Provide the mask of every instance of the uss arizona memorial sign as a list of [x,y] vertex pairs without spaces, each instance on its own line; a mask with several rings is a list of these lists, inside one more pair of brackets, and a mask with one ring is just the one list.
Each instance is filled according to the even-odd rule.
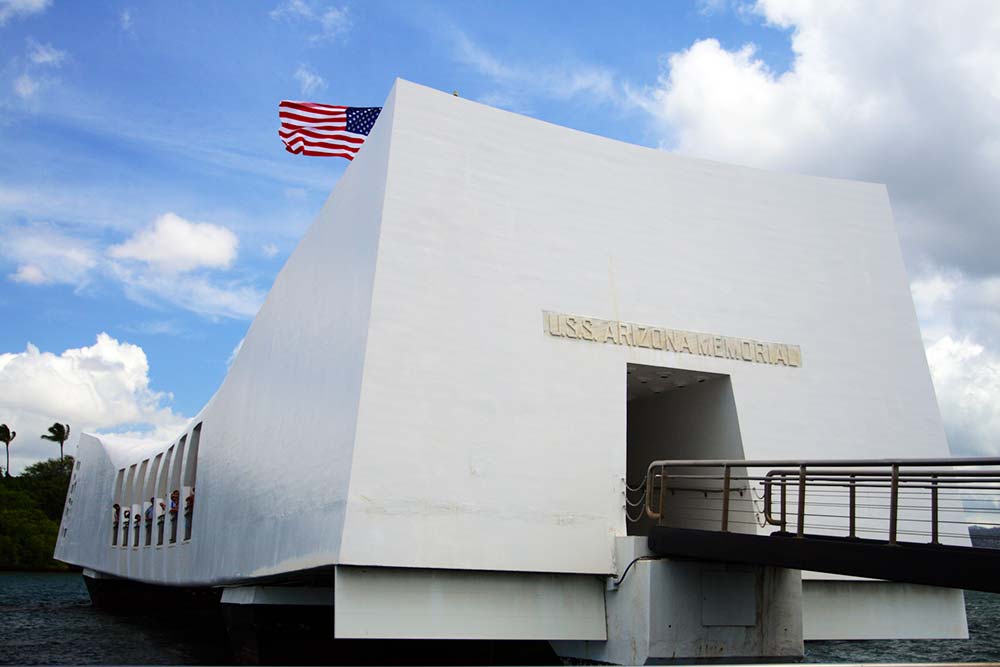
[[608,320],[543,311],[544,332],[551,336],[632,347],[638,347],[757,363],[795,367],[802,367],[801,348],[796,345],[765,342],[749,339],[643,325],[615,320]]

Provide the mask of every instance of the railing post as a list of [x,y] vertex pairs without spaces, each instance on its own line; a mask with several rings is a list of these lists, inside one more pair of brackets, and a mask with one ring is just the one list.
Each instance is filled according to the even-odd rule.
[[899,468],[898,464],[892,464],[891,483],[890,512],[889,537],[889,544],[896,544],[897,540],[898,495],[899,485]]
[[787,474],[783,472],[781,475],[780,500],[780,530],[784,533],[787,529],[786,512],[787,504]]
[[798,506],[797,529],[797,537],[803,537],[805,529],[805,509],[806,487],[806,465],[801,465],[799,471]]
[[731,469],[729,465],[725,465],[724,468],[723,481],[722,516],[721,528],[722,532],[728,532],[728,520],[730,496],[730,491]]
[[667,482],[666,469],[662,464],[660,467],[660,490],[658,512],[657,525],[663,525],[663,522],[665,510],[665,499]]
[[850,475],[849,498],[849,538],[856,538],[856,491],[855,480],[856,478],[854,474]]
[[938,521],[938,498],[937,475],[931,475],[931,518],[932,544],[939,544]]

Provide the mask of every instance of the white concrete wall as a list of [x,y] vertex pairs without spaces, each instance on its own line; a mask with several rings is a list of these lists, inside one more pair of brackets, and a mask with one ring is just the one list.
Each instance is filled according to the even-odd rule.
[[803,607],[803,636],[808,640],[869,639],[967,639],[968,635],[963,590],[868,580],[856,581],[818,580],[803,580],[802,585]]
[[580,640],[607,640],[603,582],[595,577],[580,575],[431,570],[337,566],[334,587],[334,629],[336,638]]
[[[774,173],[684,158],[564,129],[401,82],[399,87],[350,494],[341,562],[370,565],[584,572],[610,572],[612,536],[625,533],[618,491],[626,460],[625,365],[629,362],[729,374],[746,458],[789,457],[946,456],[947,452],[884,186]],[[544,336],[539,318],[543,309],[802,345],[803,367],[790,368]]]

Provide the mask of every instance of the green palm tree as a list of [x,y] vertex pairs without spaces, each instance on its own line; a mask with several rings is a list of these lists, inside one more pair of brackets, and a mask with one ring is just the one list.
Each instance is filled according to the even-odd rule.
[[6,476],[10,478],[9,467],[9,445],[16,437],[16,432],[9,429],[9,427],[5,424],[0,424],[0,442],[4,442],[6,449],[6,458],[7,464],[6,469]]
[[69,438],[70,432],[70,424],[62,424],[57,422],[48,428],[48,434],[43,434],[40,438],[60,443],[60,460],[63,461],[63,443]]

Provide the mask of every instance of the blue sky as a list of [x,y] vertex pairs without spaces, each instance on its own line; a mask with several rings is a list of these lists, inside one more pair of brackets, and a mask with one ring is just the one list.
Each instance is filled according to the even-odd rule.
[[[907,51],[935,10],[931,4],[868,13],[862,3],[832,14],[819,4],[774,2],[506,3],[270,1],[266,2],[74,3],[55,0],[0,0],[0,266],[0,419],[19,429],[14,470],[52,449],[34,435],[57,418],[91,429],[163,435],[197,412],[223,379],[229,358],[276,274],[347,165],[344,160],[291,156],[277,139],[276,105],[282,97],[361,106],[381,105],[396,76],[577,129],[638,144],[769,168],[889,182],[929,351],[936,344],[946,381],[954,383],[952,431],[976,453],[990,436],[963,422],[971,409],[1000,432],[1000,415],[963,397],[964,362],[999,370],[978,380],[989,396],[1000,390],[994,262],[970,243],[940,242],[988,229],[997,203],[984,184],[1000,153],[991,154],[1000,94],[989,93],[997,48],[974,27],[996,19],[987,3],[970,15],[938,21],[941,32],[961,34],[969,51],[947,39],[924,41],[927,54],[916,59]],[[907,166],[915,156],[959,164],[984,153],[971,171],[952,175],[965,186],[965,199],[926,196],[930,176]],[[935,64],[966,63],[959,76],[970,79],[961,92],[985,107],[981,117],[927,103],[955,93],[946,77],[933,78]],[[956,128],[961,121],[967,136],[946,146],[927,140],[926,128]],[[865,31],[872,26],[901,34],[874,52]],[[900,118],[925,129],[918,137]]]

